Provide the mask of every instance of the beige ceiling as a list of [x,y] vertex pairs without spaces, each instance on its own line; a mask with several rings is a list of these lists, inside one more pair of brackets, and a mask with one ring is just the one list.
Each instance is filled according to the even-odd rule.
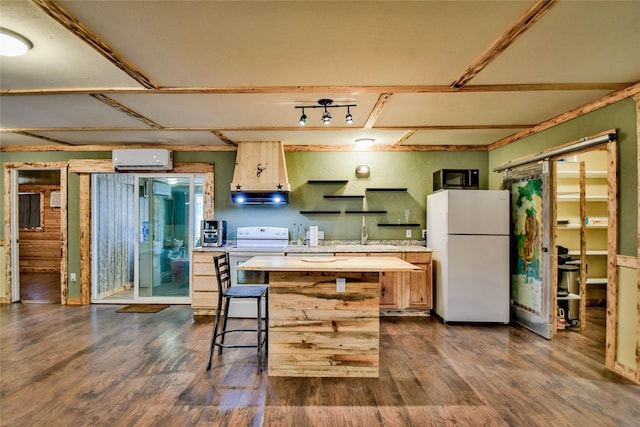
[[[3,148],[44,145],[69,146],[135,144],[224,147],[241,141],[278,140],[289,146],[332,147],[350,145],[358,138],[373,137],[379,146],[420,149],[439,149],[463,146],[467,149],[484,149],[577,107],[588,105],[640,82],[640,1],[250,1],[0,1],[0,26],[21,33],[35,45],[26,56],[0,59],[0,144]],[[330,126],[320,124],[321,109],[307,109],[308,125],[301,128],[297,122],[301,111],[294,106],[315,105],[322,97],[353,105],[354,124],[344,124],[345,108],[329,109],[334,118]]]

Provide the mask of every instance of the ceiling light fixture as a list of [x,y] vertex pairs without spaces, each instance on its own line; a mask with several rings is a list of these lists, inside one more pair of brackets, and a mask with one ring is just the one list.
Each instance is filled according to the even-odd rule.
[[350,112],[349,106],[347,106],[347,114],[345,118],[346,124],[352,124],[353,122],[353,118]]
[[33,44],[25,37],[13,31],[0,27],[0,56],[20,56],[24,54],[33,47]]
[[360,148],[368,148],[372,146],[375,142],[375,139],[371,138],[361,138],[355,140],[355,144]]
[[350,107],[356,107],[356,104],[333,105],[333,100],[329,99],[321,99],[317,101],[319,105],[303,106],[295,106],[296,109],[302,109],[302,114],[299,120],[299,125],[305,125],[307,117],[304,111],[305,108],[309,109],[318,108],[323,108],[324,110],[321,119],[324,125],[329,125],[331,121],[332,117],[327,108],[347,108],[347,114],[345,117],[346,124],[353,124],[353,117],[350,111]]

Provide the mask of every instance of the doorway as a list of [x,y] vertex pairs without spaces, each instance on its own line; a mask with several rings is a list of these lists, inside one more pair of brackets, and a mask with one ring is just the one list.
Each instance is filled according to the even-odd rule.
[[608,154],[605,146],[596,146],[589,150],[572,153],[555,160],[555,239],[557,254],[557,288],[556,338],[572,343],[571,333],[580,333],[584,352],[588,352],[590,356],[604,363],[606,350],[606,312],[608,277],[609,241],[609,187]]
[[190,303],[190,250],[193,246],[202,216],[203,175],[191,174],[94,174],[92,178],[92,240],[92,303],[145,303],[156,302],[182,304]]
[[57,304],[66,303],[66,281],[62,273],[66,260],[66,207],[64,194],[66,194],[66,174],[62,173],[65,169],[58,163],[32,165],[28,164],[13,164],[6,174],[10,188],[9,196],[10,216],[8,223],[11,240],[10,252],[11,272],[10,278],[11,288],[10,302],[21,301],[27,303],[52,303]]

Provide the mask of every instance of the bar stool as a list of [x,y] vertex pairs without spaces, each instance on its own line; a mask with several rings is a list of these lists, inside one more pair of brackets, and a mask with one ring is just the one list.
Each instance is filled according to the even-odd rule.
[[[214,347],[218,346],[218,354],[221,354],[224,348],[257,347],[258,367],[258,372],[262,372],[262,353],[268,354],[269,302],[267,285],[239,285],[231,286],[229,257],[226,253],[214,257],[214,264],[217,277],[218,293],[218,303],[210,348],[207,369],[210,370],[214,351]],[[245,299],[250,298],[257,300],[257,324],[256,329],[227,329],[228,314],[230,301],[235,298]],[[225,335],[233,332],[256,332],[257,340],[255,344],[224,344]],[[223,303],[224,298],[224,313],[222,317],[222,329],[218,331]],[[261,307],[263,299],[265,303],[264,328]]]

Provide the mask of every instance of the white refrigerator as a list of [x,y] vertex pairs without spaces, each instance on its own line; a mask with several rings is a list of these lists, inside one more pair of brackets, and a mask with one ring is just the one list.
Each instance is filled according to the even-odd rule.
[[427,196],[427,246],[433,249],[434,275],[434,312],[446,322],[476,322],[509,323],[509,247],[510,213],[509,194],[508,190],[443,190]]

